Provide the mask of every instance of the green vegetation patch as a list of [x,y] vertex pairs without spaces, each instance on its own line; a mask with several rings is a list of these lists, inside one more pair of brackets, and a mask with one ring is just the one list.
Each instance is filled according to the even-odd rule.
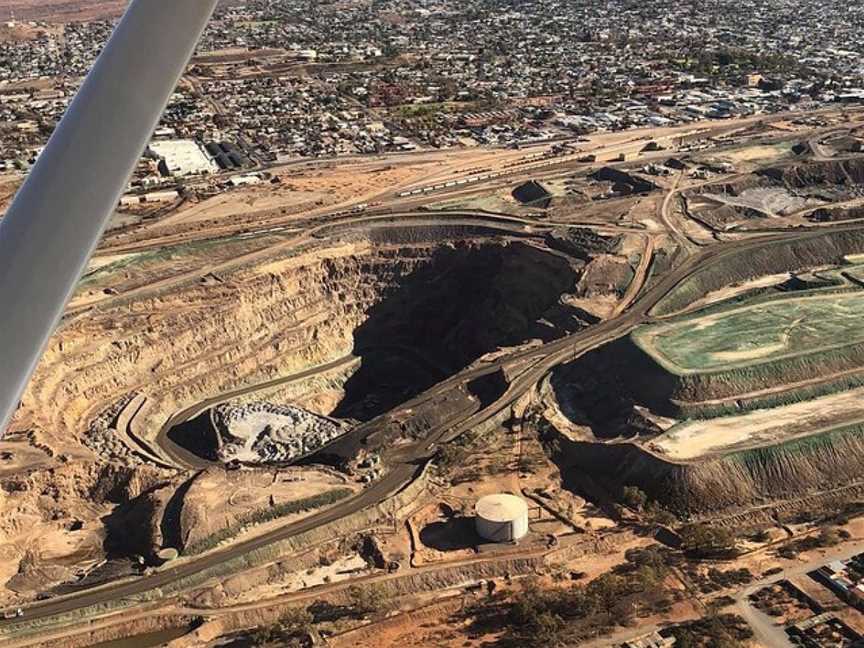
[[122,255],[118,259],[86,273],[79,283],[78,289],[91,288],[100,281],[109,280],[118,273],[135,270],[145,273],[150,269],[166,262],[189,265],[199,258],[205,258],[210,261],[220,260],[281,242],[285,237],[268,232],[240,237],[212,239],[162,247],[157,249]]
[[393,113],[397,118],[406,119],[420,119],[435,116],[441,114],[456,114],[466,112],[470,112],[483,110],[484,106],[481,102],[434,102],[432,103],[410,104],[405,104],[398,106],[392,108]]
[[864,342],[864,329],[860,325],[864,310],[864,293],[851,293],[781,299],[738,307],[725,312],[697,316],[658,326],[643,327],[633,334],[634,341],[666,368],[676,374],[698,373],[760,364],[779,359],[808,355]]
[[765,447],[748,449],[729,455],[732,459],[748,467],[765,465],[772,461],[782,460],[783,456],[798,454],[805,455],[811,455],[821,452],[833,453],[845,441],[851,439],[857,442],[864,436],[864,423],[854,423],[837,427],[810,435],[793,439]]
[[841,392],[864,387],[864,370],[837,378],[803,386],[797,385],[770,393],[747,397],[743,397],[739,394],[727,400],[708,402],[675,401],[677,418],[702,420],[737,415],[760,409],[769,409],[792,405]]

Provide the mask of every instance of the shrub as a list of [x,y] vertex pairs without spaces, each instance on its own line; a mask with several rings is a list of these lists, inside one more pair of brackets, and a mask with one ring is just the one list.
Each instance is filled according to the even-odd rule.
[[254,511],[238,518],[235,523],[191,544],[184,548],[183,555],[196,555],[215,548],[222,542],[239,534],[243,527],[258,524],[262,524],[283,517],[333,504],[352,495],[353,491],[347,488],[343,488],[302,499],[277,505],[269,508]]

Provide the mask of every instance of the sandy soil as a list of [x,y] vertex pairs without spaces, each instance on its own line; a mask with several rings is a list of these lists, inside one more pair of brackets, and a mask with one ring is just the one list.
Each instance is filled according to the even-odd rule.
[[[274,169],[274,174],[281,180],[281,184],[273,185],[266,184],[231,190],[184,208],[159,221],[152,229],[162,229],[182,223],[189,224],[225,220],[240,214],[247,215],[261,211],[261,217],[301,215],[308,217],[320,212],[343,208],[390,192],[428,173],[433,163],[401,164],[377,162],[334,163],[309,169],[293,166]],[[276,214],[264,213],[275,210]]]
[[[231,491],[226,493],[226,481],[221,479],[219,471],[214,471],[212,480],[205,477],[196,479],[190,492],[197,510],[206,511],[208,528],[217,529],[234,524],[236,520],[251,512],[268,509],[272,506],[295,501],[333,490],[347,488],[355,491],[358,487],[324,471],[314,469],[295,468],[285,471],[263,471],[243,474],[245,478],[241,483],[231,486]],[[294,515],[281,517],[272,522],[251,526],[243,531],[238,537],[251,537],[309,515],[309,510]]]
[[728,152],[723,152],[722,157],[732,160],[734,162],[744,162],[758,160],[773,160],[789,153],[792,147],[783,145],[773,146],[768,145],[764,146],[752,146]]
[[280,582],[264,584],[249,590],[242,595],[233,599],[232,604],[254,603],[258,601],[323,585],[337,583],[371,573],[365,560],[357,553],[337,560],[328,565],[317,566],[304,571],[292,574],[285,580]]
[[[688,310],[697,310],[707,305],[732,299],[737,296],[758,288],[768,287],[780,284],[787,280],[792,276],[789,272],[760,277],[753,280],[731,285],[711,292],[691,305]],[[864,256],[862,256],[862,261],[864,261]]]
[[652,447],[660,450],[664,455],[676,460],[688,460],[711,454],[723,453],[739,449],[769,445],[797,437],[815,434],[828,428],[864,419],[864,388],[841,393],[783,407],[766,410],[759,410],[743,415],[700,421],[692,421],[679,425],[651,442]]
[[[0,42],[13,42],[32,41],[48,33],[55,35],[62,31],[62,26],[58,25],[44,26],[36,26],[26,23],[17,22],[13,23],[3,22],[0,26]],[[8,19],[9,14],[3,14],[0,9],[0,19],[4,20]],[[0,0],[0,6],[4,3]]]
[[134,254],[117,254],[113,255],[106,255],[94,256],[90,261],[85,272],[85,275],[119,262],[133,259],[138,255]]
[[0,175],[0,218],[8,208],[23,180],[22,176],[15,174]]
[[[15,592],[26,592],[39,591],[45,586],[60,580],[72,579],[73,575],[93,566],[104,557],[102,546],[104,534],[100,525],[86,524],[79,531],[70,531],[63,522],[46,520],[36,506],[24,506],[18,509],[14,526],[6,526],[0,530],[0,584],[5,585],[0,590],[0,606],[15,600]],[[96,506],[80,503],[76,512],[83,519],[96,519],[109,513],[112,506]],[[24,569],[22,561],[32,561],[34,567]]]

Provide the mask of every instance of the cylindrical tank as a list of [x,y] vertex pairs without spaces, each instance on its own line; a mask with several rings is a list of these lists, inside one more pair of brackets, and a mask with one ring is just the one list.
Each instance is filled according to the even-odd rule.
[[521,539],[528,533],[528,506],[522,498],[507,494],[495,494],[484,497],[477,502],[476,509],[476,530],[481,537],[492,542],[509,542]]

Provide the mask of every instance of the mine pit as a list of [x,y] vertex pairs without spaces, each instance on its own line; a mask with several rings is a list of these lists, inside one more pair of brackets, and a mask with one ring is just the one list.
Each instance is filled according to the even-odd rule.
[[[89,462],[124,468],[85,486],[88,500],[101,503],[95,511],[75,510],[70,513],[85,524],[80,534],[96,556],[111,559],[81,579],[82,587],[134,572],[140,555],[148,565],[158,565],[165,550],[191,557],[334,505],[389,473],[405,446],[423,449],[451,426],[499,400],[509,389],[511,376],[497,368],[434,389],[462,371],[519,348],[559,339],[598,321],[581,307],[589,297],[615,298],[625,290],[636,262],[622,251],[638,237],[599,235],[587,229],[526,228],[516,223],[491,224],[479,217],[427,224],[334,227],[300,245],[218,272],[219,281],[190,280],[134,299],[118,299],[62,324],[24,401],[45,404],[38,440],[46,446],[62,444],[53,431],[73,430]],[[23,583],[29,591],[68,581],[69,573],[57,571]],[[137,259],[94,280],[95,290],[121,272],[142,272]],[[153,257],[148,263],[174,266],[179,260]],[[609,266],[621,267],[620,280],[608,276]],[[200,255],[202,250],[190,248],[182,254]],[[9,578],[18,570],[17,561],[9,567]]]
[[[536,340],[548,342],[582,329],[596,320],[568,302],[575,296],[598,288],[580,283],[592,266],[615,258],[621,237],[604,238],[593,233],[512,235],[484,227],[455,225],[446,227],[375,228],[366,233],[333,231],[334,240],[289,263],[267,265],[275,281],[267,290],[271,300],[281,300],[280,291],[302,290],[305,311],[302,335],[287,343],[290,353],[308,356],[315,348],[350,350],[359,363],[333,385],[341,396],[326,407],[307,412],[277,393],[260,399],[251,385],[245,402],[230,401],[177,424],[167,433],[168,441],[181,447],[174,455],[190,454],[207,462],[238,463],[247,465],[292,463],[332,444],[351,427],[376,419],[499,348],[517,346]],[[508,383],[501,374],[478,378],[453,400],[453,408],[468,407],[468,400],[484,407],[505,392]],[[271,339],[279,339],[282,324],[275,318],[263,325]],[[306,396],[301,384],[294,396]],[[407,437],[416,438],[420,432],[406,431]],[[249,294],[250,307],[256,304],[254,294]]]
[[221,405],[212,411],[212,419],[220,443],[217,453],[218,460],[225,463],[236,461],[248,464],[269,463],[286,463],[315,451],[342,435],[347,429],[335,421],[319,416],[297,407],[274,405],[270,403],[257,402],[244,406]]

